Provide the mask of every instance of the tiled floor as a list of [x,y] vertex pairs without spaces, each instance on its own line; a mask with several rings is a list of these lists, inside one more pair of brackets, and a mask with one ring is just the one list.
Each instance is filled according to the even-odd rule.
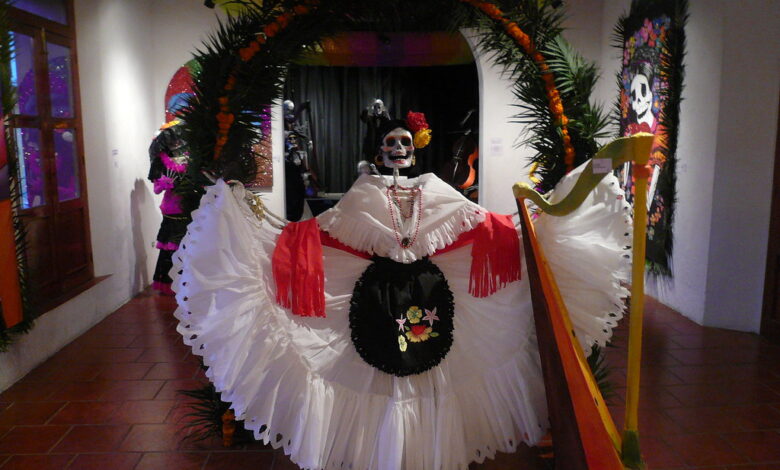
[[[197,444],[184,440],[183,417],[189,407],[176,390],[196,388],[202,378],[195,359],[181,343],[171,313],[174,308],[173,299],[145,294],[132,300],[0,395],[0,469],[108,469],[112,470],[267,469],[296,469],[282,453],[257,444],[227,450],[215,441]],[[780,346],[769,344],[754,335],[700,327],[651,300],[647,309],[640,424],[642,448],[649,467],[656,470],[677,468],[780,470]],[[625,370],[625,327],[621,327],[609,352],[617,392],[613,409],[618,425],[622,422]],[[511,455],[500,455],[498,459],[472,468],[482,470],[537,468],[529,451]]]

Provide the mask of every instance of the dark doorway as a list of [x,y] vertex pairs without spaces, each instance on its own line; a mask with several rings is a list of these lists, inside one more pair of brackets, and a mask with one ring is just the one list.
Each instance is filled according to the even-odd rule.
[[774,170],[772,197],[770,216],[770,227],[768,247],[762,320],[761,329],[761,334],[774,342],[780,343],[780,119],[778,123]]

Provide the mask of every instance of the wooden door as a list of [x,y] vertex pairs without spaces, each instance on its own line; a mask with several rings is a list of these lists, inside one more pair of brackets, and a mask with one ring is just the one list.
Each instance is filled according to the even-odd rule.
[[761,330],[761,334],[774,342],[780,343],[780,117],[779,115],[777,138],[775,149],[775,158],[772,197],[770,217],[770,227],[767,258],[763,309]]

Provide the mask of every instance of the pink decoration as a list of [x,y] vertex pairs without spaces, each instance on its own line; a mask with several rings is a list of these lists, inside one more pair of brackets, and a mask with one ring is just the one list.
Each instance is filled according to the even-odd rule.
[[178,243],[172,242],[168,242],[162,243],[164,242],[157,241],[156,244],[156,248],[163,250],[174,251],[178,249]]
[[163,200],[160,207],[162,214],[167,215],[174,215],[182,213],[181,202],[181,196],[175,193],[171,190],[167,190],[164,195]]
[[428,321],[430,326],[432,326],[434,322],[435,321],[439,320],[439,318],[436,314],[438,309],[434,306],[433,310],[424,309],[424,310],[426,314],[423,318],[423,321]]
[[181,163],[176,163],[167,153],[163,152],[160,155],[163,165],[168,169],[178,173],[182,173],[186,172],[187,166],[187,162]]
[[174,188],[174,180],[166,175],[162,175],[160,178],[154,181],[154,193],[159,194],[165,190],[172,189]]

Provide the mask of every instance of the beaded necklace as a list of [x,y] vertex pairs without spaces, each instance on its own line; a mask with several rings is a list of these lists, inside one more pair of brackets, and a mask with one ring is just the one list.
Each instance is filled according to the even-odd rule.
[[[386,192],[388,203],[388,209],[393,227],[394,235],[399,246],[404,249],[408,248],[414,244],[418,236],[422,213],[422,189],[418,187],[409,188],[394,185],[387,188]],[[415,199],[417,203],[418,214],[413,233],[411,237],[401,237],[394,206],[397,206],[400,217],[404,219],[408,219],[412,217],[414,211]],[[410,191],[412,195],[412,201],[408,214],[404,213],[400,200],[397,195],[397,189]]]

